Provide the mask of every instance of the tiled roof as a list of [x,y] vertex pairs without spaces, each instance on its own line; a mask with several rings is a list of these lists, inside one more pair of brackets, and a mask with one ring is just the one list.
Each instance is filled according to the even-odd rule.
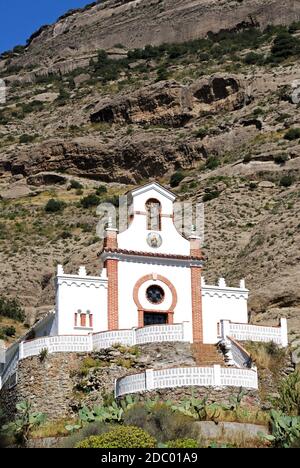
[[159,253],[158,252],[154,253],[150,252],[136,251],[121,249],[116,249],[104,248],[103,252],[99,252],[98,256],[99,256],[103,253],[121,254],[125,255],[140,256],[156,258],[162,258],[178,260],[187,260],[187,261],[191,260],[196,261],[203,260],[203,257],[190,256],[178,255]]

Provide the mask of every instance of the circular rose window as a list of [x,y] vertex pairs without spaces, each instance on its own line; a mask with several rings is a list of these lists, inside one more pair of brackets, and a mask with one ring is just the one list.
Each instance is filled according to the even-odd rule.
[[148,287],[146,291],[146,296],[149,302],[150,302],[153,304],[159,304],[163,302],[165,295],[164,291],[160,286],[156,285],[151,285],[153,286]]

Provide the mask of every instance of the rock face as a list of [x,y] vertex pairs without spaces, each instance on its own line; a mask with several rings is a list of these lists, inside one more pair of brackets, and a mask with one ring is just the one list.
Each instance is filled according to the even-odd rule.
[[[101,180],[107,182],[112,182],[116,181],[130,184],[138,182],[147,177],[160,176],[167,171],[178,166],[187,167],[199,160],[206,154],[201,142],[185,144],[162,140],[158,137],[147,135],[141,135],[120,140],[116,146],[116,141],[105,144],[82,143],[58,141],[51,141],[44,145],[40,145],[18,153],[13,156],[10,161],[5,163],[5,167],[14,175],[19,174],[30,177],[31,183],[36,184],[37,178],[32,176],[43,171],[66,171],[70,174]],[[9,196],[14,194],[10,191]]]
[[103,122],[114,123],[166,125],[176,127],[181,127],[192,118],[198,116],[206,112],[213,114],[221,110],[235,110],[243,106],[246,100],[246,96],[242,86],[238,78],[234,76],[213,76],[207,79],[203,79],[195,82],[189,87],[181,85],[176,82],[162,82],[145,88],[141,91],[134,93],[130,96],[123,97],[116,99],[100,102],[90,117],[92,122]]
[[217,33],[221,30],[239,30],[247,25],[258,26],[263,28],[270,24],[287,24],[300,19],[300,3],[293,0],[286,0],[284,3],[278,0],[246,0],[240,1],[228,0],[132,0],[110,0],[73,13],[65,15],[53,25],[43,27],[30,38],[28,50],[22,57],[12,61],[13,66],[17,64],[21,66],[37,65],[46,71],[64,72],[73,68],[86,65],[86,55],[98,49],[108,49],[120,44],[128,48],[139,48],[149,44],[155,44],[181,42],[205,36],[209,32]]

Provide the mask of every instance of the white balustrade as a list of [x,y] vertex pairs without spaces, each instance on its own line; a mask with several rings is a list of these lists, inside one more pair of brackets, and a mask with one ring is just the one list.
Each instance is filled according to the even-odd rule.
[[224,339],[229,336],[239,341],[273,342],[280,346],[286,347],[288,344],[286,319],[281,319],[279,327],[272,327],[244,324],[234,323],[227,321],[222,321],[222,335]]
[[146,391],[146,373],[139,373],[141,374],[131,375],[123,378],[116,381],[115,386],[115,394],[119,396],[131,393],[135,393],[142,392]]
[[[149,370],[143,373],[124,377],[117,380],[115,386],[115,396],[118,397],[128,394],[167,388],[173,388],[187,386],[222,387],[225,386],[244,387],[250,389],[258,389],[258,379],[256,369],[225,368],[218,365],[210,367],[199,367],[175,368],[156,370],[151,370],[151,377],[149,380]],[[147,384],[150,380],[150,385]]]
[[0,380],[0,388],[17,371],[18,361],[33,356],[38,356],[45,348],[49,353],[66,352],[90,352],[108,348],[114,345],[119,344],[126,346],[133,346],[139,344],[158,342],[164,342],[189,341],[188,332],[189,329],[187,321],[181,324],[165,325],[158,325],[135,329],[110,331],[82,336],[63,336],[65,335],[43,337],[20,343],[13,361],[11,360],[5,368]]
[[258,389],[258,377],[256,369],[248,369],[226,368],[221,368],[221,386],[231,386]]
[[251,367],[251,358],[249,353],[238,343],[230,337],[227,337],[224,341],[227,357],[229,361],[228,363],[232,365],[234,365],[241,368],[250,367]]
[[188,341],[186,322],[181,324],[165,325],[157,325],[129,330],[120,330],[103,332],[93,335],[93,342],[94,350],[104,349],[116,344],[121,344],[127,346],[132,346],[142,344],[157,342],[167,342]]
[[135,343],[135,329],[131,330],[120,330],[104,332],[101,332],[93,335],[93,346],[94,350],[105,349],[117,344],[121,344],[125,346],[133,346]]
[[36,339],[22,343],[23,345],[23,349],[22,358],[26,358],[32,356],[39,355],[43,349],[47,349],[49,353],[62,352],[88,352],[92,351],[92,341],[91,336],[87,335],[88,336],[57,336],[45,337]]
[[168,342],[184,341],[184,335],[183,324],[176,324],[172,325],[161,325],[151,326],[140,328],[136,330],[136,344],[140,344],[158,342]]

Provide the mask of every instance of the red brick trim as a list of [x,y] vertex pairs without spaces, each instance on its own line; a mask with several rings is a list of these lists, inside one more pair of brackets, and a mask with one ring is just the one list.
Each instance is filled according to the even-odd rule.
[[108,282],[108,330],[119,330],[119,324],[118,301],[118,260],[114,259],[107,259],[106,263]]
[[194,238],[196,239],[191,238],[190,241],[190,253],[191,257],[195,258],[202,259],[203,257],[201,250],[201,248],[200,239]]
[[[138,326],[143,328],[144,324],[144,312],[159,313],[167,313],[168,317],[167,324],[174,324],[174,311],[177,304],[178,300],[177,292],[173,284],[166,278],[160,275],[148,274],[150,275],[146,275],[138,280],[134,287],[133,294],[133,298],[138,310]],[[165,310],[157,310],[149,309],[142,307],[138,296],[140,287],[146,282],[151,280],[158,280],[162,282],[171,290],[172,296],[172,303],[169,309]]]
[[199,342],[203,343],[203,327],[202,306],[202,302],[201,279],[201,268],[197,267],[191,267],[191,285],[192,307],[193,342]]
[[106,249],[116,249],[118,248],[117,237],[117,231],[115,230],[107,230],[106,232],[106,236],[105,240],[104,245]]

